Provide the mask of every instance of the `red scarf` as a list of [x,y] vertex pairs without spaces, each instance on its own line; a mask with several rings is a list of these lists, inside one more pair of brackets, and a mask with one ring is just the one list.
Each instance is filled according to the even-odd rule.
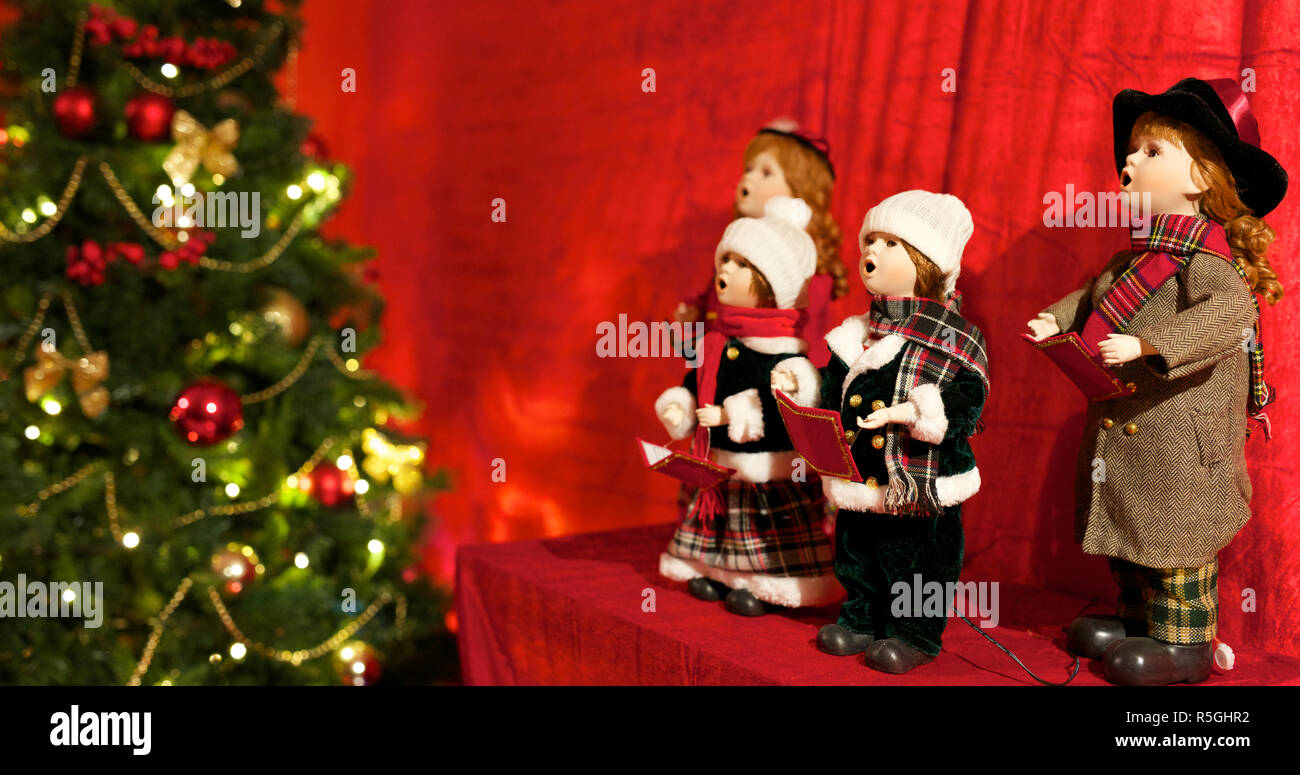
[[[718,314],[699,344],[699,371],[697,375],[697,406],[702,407],[713,403],[716,396],[717,376],[724,349],[729,338],[768,337],[796,337],[806,321],[807,311],[802,309],[751,308],[717,304],[711,309]],[[723,512],[721,499],[716,487],[699,493],[695,508],[705,521]],[[692,446],[692,455],[701,458],[707,458],[710,446],[710,427],[697,426]]]

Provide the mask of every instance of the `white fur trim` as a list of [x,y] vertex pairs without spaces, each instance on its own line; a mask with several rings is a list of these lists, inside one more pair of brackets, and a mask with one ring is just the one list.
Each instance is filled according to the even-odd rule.
[[685,581],[700,577],[706,577],[723,584],[733,589],[746,589],[758,599],[774,605],[791,608],[824,606],[837,602],[844,597],[843,589],[832,573],[819,576],[781,576],[759,573],[728,570],[706,565],[696,560],[677,557],[664,552],[660,557],[660,574],[672,580]]
[[[696,423],[696,402],[694,396],[684,386],[676,386],[666,389],[656,400],[654,406],[656,415],[664,425],[671,438],[675,440],[683,439],[691,435]],[[680,422],[671,426],[662,416],[663,411],[671,404],[678,404],[683,410],[683,416]]]
[[790,481],[794,470],[794,461],[799,458],[796,451],[766,452],[738,452],[714,448],[712,452],[713,461],[720,465],[737,469],[731,479],[760,483],[772,481]]
[[819,372],[807,358],[801,357],[791,357],[778,362],[774,369],[784,369],[789,371],[795,376],[797,384],[795,392],[790,396],[798,404],[802,406],[815,407],[820,403],[820,395],[821,377]]
[[761,404],[757,387],[749,389],[724,398],[722,404],[728,417],[727,435],[733,442],[744,443],[761,439],[765,431]]
[[800,353],[806,353],[809,348],[808,344],[804,339],[796,337],[741,337],[739,341],[749,349],[765,354]]
[[916,419],[910,426],[910,435],[918,440],[934,444],[942,443],[947,430],[948,424],[938,384],[926,383],[911,388],[908,394],[907,403],[911,404],[916,413]]
[[[884,503],[885,482],[873,489],[865,484],[832,477],[822,477],[823,490],[827,498],[839,508],[860,511],[887,513]],[[965,501],[979,490],[981,482],[978,467],[973,467],[964,473],[938,478],[936,482],[936,492],[941,506],[949,506]]]
[[866,348],[856,361],[852,363],[843,383],[842,388],[842,401],[850,385],[856,377],[866,371],[878,369],[893,361],[906,343],[904,338],[896,334],[888,334],[883,337],[866,342]]
[[866,315],[848,317],[838,326],[826,334],[824,338],[830,350],[847,364],[852,365],[863,352],[867,332],[866,321]]

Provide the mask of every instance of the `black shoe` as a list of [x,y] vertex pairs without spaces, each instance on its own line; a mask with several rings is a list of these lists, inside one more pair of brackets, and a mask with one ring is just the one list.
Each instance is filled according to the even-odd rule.
[[903,674],[921,665],[931,662],[934,658],[914,648],[905,642],[895,638],[888,638],[881,640],[875,640],[867,647],[864,658],[866,665],[877,670],[894,674]]
[[1071,653],[1088,659],[1097,659],[1102,657],[1106,649],[1111,643],[1130,636],[1145,635],[1144,631],[1133,631],[1138,628],[1144,629],[1144,623],[1127,622],[1116,616],[1098,615],[1085,615],[1074,619],[1069,628],[1067,639],[1067,650]]
[[1104,674],[1107,680],[1118,685],[1135,686],[1165,685],[1175,683],[1200,683],[1209,677],[1213,664],[1213,643],[1190,645],[1170,644],[1147,637],[1132,637],[1115,641],[1106,649],[1103,659]]
[[838,656],[846,656],[864,652],[868,646],[874,639],[873,635],[856,633],[837,623],[824,625],[818,632],[817,641],[818,648],[826,653]]
[[767,613],[766,605],[751,594],[748,590],[737,588],[727,594],[725,600],[726,610],[739,615],[753,617],[763,615]]
[[688,592],[693,596],[703,601],[714,602],[722,600],[729,588],[720,583],[704,577],[696,577],[687,583]]

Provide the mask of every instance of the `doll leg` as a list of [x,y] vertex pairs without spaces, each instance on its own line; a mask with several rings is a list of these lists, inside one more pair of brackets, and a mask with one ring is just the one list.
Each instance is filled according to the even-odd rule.
[[1106,648],[1103,669],[1108,680],[1123,685],[1158,685],[1182,682],[1193,683],[1203,681],[1209,676],[1213,661],[1213,639],[1217,633],[1217,557],[1206,565],[1191,568],[1145,569],[1146,626],[1151,636],[1123,638]]
[[1100,615],[1094,614],[1077,617],[1071,624],[1067,636],[1067,651],[1086,658],[1097,659],[1103,656],[1106,648],[1112,643],[1126,637],[1141,637],[1147,635],[1147,600],[1151,593],[1147,575],[1148,569],[1118,558],[1108,558],[1111,573],[1119,588],[1116,615]]
[[[947,506],[938,517],[889,518],[880,521],[877,547],[885,583],[880,584],[890,600],[884,630],[886,638],[872,645],[867,654],[868,664],[888,672],[904,672],[937,656],[941,648],[942,634],[946,626],[950,600],[948,592],[959,579],[964,549],[964,538],[961,521],[961,505]],[[943,591],[943,604],[939,610],[897,611],[894,583],[904,582],[909,602],[915,601],[918,576],[923,600],[932,581]]]
[[883,515],[840,508],[835,521],[835,548],[833,564],[835,576],[847,594],[836,622],[822,627],[818,635],[817,644],[822,651],[841,656],[862,653],[877,634],[877,605],[876,582],[873,575],[877,567],[870,528],[873,521],[884,519]]

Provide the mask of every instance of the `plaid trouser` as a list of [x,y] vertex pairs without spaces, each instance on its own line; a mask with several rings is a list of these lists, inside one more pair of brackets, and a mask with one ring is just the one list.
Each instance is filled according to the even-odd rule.
[[1149,637],[1163,642],[1184,645],[1204,644],[1212,641],[1217,633],[1217,585],[1218,567],[1217,557],[1205,566],[1187,568],[1150,568],[1115,558],[1108,559],[1112,574],[1120,588],[1116,614],[1122,619],[1145,623]]

